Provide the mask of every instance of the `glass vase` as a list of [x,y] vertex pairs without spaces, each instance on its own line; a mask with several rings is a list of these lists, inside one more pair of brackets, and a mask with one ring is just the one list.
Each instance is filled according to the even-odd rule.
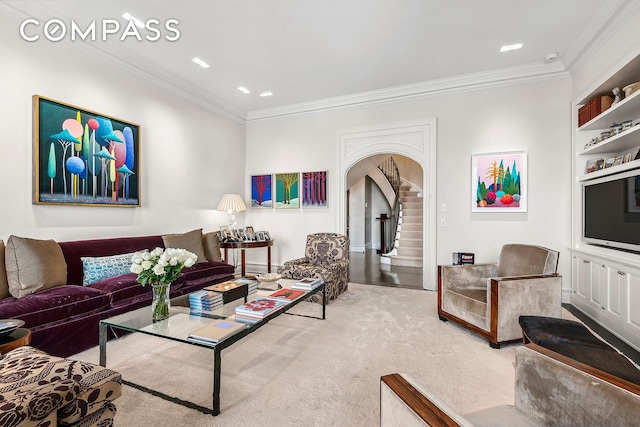
[[162,320],[169,318],[170,300],[169,294],[170,290],[170,284],[159,283],[155,284],[151,284],[153,297],[152,302],[152,317],[154,322]]

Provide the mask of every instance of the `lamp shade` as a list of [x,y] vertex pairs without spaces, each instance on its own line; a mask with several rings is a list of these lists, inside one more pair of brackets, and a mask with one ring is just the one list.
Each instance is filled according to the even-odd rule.
[[246,206],[244,202],[242,197],[238,194],[224,194],[216,210],[231,212],[246,211]]

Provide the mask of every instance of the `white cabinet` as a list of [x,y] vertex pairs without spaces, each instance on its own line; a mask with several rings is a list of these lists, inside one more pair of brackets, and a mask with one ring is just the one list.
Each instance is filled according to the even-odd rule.
[[640,351],[640,269],[619,263],[604,256],[589,253],[578,250],[573,250],[572,283],[571,304],[576,307],[630,345]]

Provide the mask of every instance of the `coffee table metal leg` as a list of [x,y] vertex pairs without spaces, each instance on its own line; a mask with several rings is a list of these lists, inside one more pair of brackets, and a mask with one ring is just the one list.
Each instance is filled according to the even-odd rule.
[[107,332],[107,328],[106,324],[99,323],[99,364],[104,367],[106,367],[106,354]]
[[221,380],[220,376],[221,368],[221,352],[218,348],[214,348],[214,368],[213,391],[213,403],[212,410],[214,417],[220,413],[220,390]]
[[325,283],[323,287],[323,295],[322,314],[322,318],[324,321],[325,317],[325,312],[327,300],[326,283]]

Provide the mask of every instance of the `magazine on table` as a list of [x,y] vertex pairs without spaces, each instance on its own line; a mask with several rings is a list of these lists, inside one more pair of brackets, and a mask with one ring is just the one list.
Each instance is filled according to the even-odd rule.
[[205,325],[190,332],[188,338],[189,340],[208,344],[215,344],[243,329],[246,328],[246,325],[225,319],[226,320],[218,320],[205,324]]
[[303,290],[286,288],[283,288],[279,290],[270,294],[267,298],[270,299],[274,299],[282,301],[289,303],[295,300],[306,293]]

